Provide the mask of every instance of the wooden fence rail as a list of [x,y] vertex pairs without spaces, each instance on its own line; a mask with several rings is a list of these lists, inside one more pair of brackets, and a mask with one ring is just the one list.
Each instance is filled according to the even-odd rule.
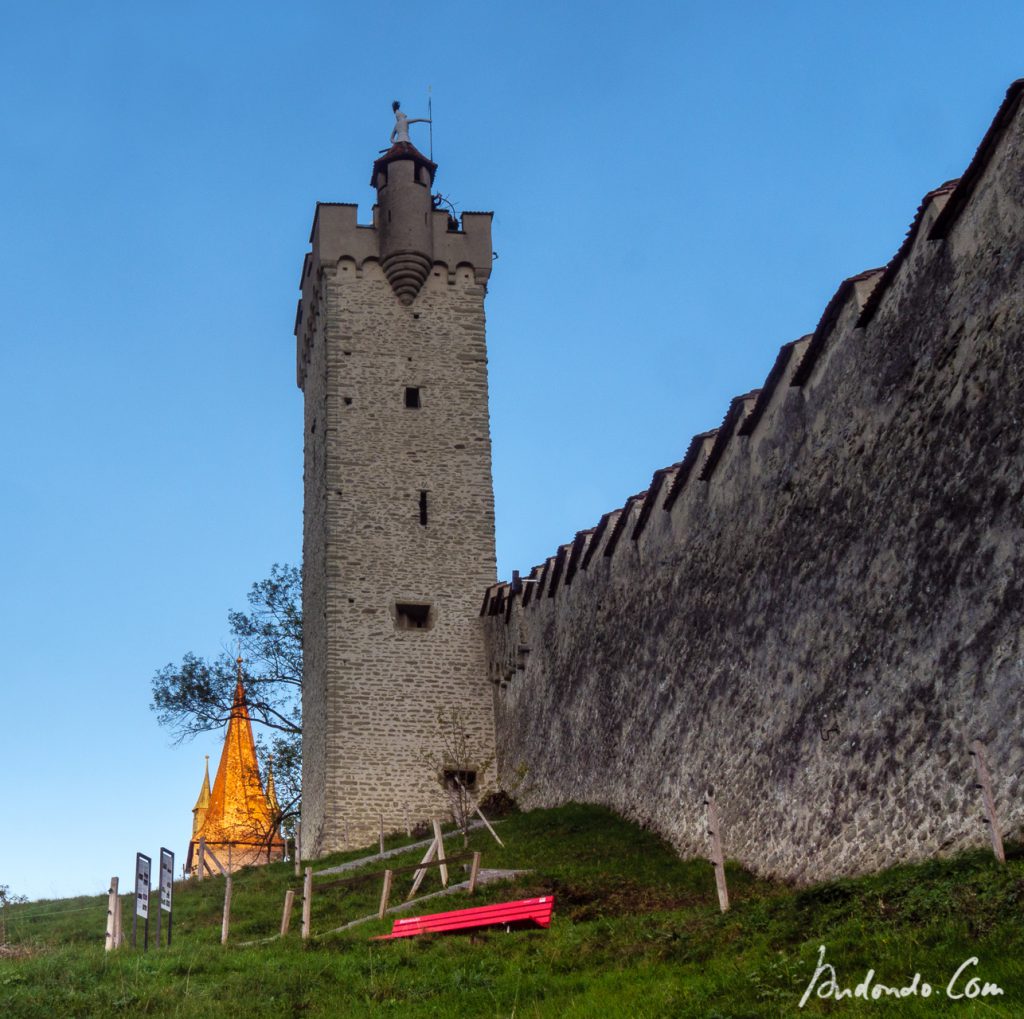
[[[425,864],[421,862],[392,868],[388,870],[379,870],[356,875],[348,878],[325,882],[316,881],[316,889],[323,891],[343,886],[356,884],[373,879],[381,878],[388,872],[395,874],[408,873],[439,866],[439,862]],[[468,852],[446,857],[445,863],[449,865],[455,863],[471,861],[476,854],[472,852]]]

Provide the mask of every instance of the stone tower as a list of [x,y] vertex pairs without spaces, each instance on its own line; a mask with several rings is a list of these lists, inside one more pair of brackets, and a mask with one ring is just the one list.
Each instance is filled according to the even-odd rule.
[[457,710],[480,761],[468,761],[470,773],[494,752],[494,721],[478,602],[495,577],[493,492],[491,476],[484,301],[492,258],[490,213],[463,213],[460,222],[432,206],[431,189],[437,167],[409,142],[400,141],[374,162],[371,183],[378,193],[371,225],[360,225],[355,204],[318,203],[303,269],[296,325],[298,386],[305,392],[304,525],[303,853],[313,857],[342,847],[347,827],[352,842],[373,840],[382,814],[388,830],[448,808],[444,790],[423,755],[438,751],[437,713]]

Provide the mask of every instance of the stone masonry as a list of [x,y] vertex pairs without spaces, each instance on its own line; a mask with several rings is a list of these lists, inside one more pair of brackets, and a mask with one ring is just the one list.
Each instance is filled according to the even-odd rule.
[[501,780],[528,806],[579,800],[605,804],[660,831],[685,855],[708,854],[703,792],[714,787],[727,855],[760,872],[805,881],[859,872],[989,842],[968,744],[984,740],[1005,835],[1019,835],[1024,824],[1024,191],[1024,82],[1016,82],[964,176],[927,195],[903,245],[887,267],[844,280],[813,333],[784,346],[763,388],[734,399],[720,428],[696,437],[677,463],[655,473],[651,487],[576,536],[520,584],[494,585],[485,603],[491,678],[498,687],[496,728]]
[[374,164],[373,183],[379,193],[371,225],[359,225],[355,205],[318,203],[303,271],[296,327],[299,385],[305,396],[304,533],[303,852],[311,857],[342,848],[346,832],[355,845],[374,840],[381,813],[387,830],[447,809],[447,798],[423,754],[438,753],[437,713],[458,710],[480,759],[457,764],[478,767],[494,752],[493,689],[488,682],[480,599],[495,577],[493,500],[489,426],[484,301],[491,266],[490,213],[464,213],[460,222],[431,207],[430,188],[436,167],[411,145],[399,143]]

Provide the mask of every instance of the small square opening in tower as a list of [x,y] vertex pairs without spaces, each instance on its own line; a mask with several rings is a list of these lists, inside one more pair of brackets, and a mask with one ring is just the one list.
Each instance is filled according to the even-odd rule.
[[477,774],[476,770],[470,770],[449,768],[444,770],[443,775],[444,784],[447,789],[454,790],[461,788],[472,793],[476,790]]
[[395,603],[395,617],[396,629],[402,630],[421,629],[430,629],[433,623],[430,603]]
[[405,387],[405,407],[408,409],[419,409],[421,406],[421,395],[419,387]]

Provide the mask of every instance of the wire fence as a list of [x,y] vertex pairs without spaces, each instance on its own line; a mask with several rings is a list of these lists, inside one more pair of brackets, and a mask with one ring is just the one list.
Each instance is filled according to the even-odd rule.
[[106,903],[95,903],[84,906],[57,909],[27,910],[19,906],[8,906],[0,911],[0,945],[14,945],[36,937],[45,930],[54,930],[52,924],[59,923],[63,916],[76,916],[87,911],[96,917],[97,926],[101,924],[106,910]]

